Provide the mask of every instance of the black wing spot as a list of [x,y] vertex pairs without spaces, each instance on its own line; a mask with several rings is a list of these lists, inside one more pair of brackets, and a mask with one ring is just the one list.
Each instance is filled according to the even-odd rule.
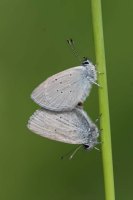
[[57,81],[57,79],[54,80]]
[[57,92],[59,91],[58,89]]
[[62,82],[59,83],[62,84]]
[[61,93],[63,93],[62,90]]
[[56,128],[55,131],[56,133]]
[[70,93],[72,92],[71,90]]
[[69,75],[72,76],[72,74]]

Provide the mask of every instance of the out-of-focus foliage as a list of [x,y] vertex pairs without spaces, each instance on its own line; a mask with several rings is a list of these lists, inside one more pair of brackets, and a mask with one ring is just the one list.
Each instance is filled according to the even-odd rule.
[[[32,1],[28,0],[14,1],[16,0],[9,1],[1,0],[0,5],[0,89],[1,93],[0,98],[0,156],[1,160],[0,169],[0,199],[5,200],[43,200],[60,199],[79,200],[84,199],[99,200],[104,198],[104,191],[101,156],[101,153],[94,150],[90,152],[82,151],[78,152],[72,161],[65,159],[60,161],[60,156],[71,150],[75,146],[52,141],[40,137],[28,131],[26,126],[28,118],[39,107],[30,100],[30,94],[35,87],[49,76],[64,69],[81,64],[74,58],[70,50],[67,46],[66,39],[71,37],[75,40],[76,46],[81,56],[87,56],[95,63],[94,49],[91,18],[90,2],[86,0],[82,1],[64,1],[59,0],[51,1]],[[115,180],[116,194],[118,200],[132,199],[132,182],[133,178],[132,174],[133,164],[132,148],[133,144],[132,122],[133,104],[133,57],[132,53],[133,33],[132,19],[133,17],[133,1],[107,1],[103,0],[103,18],[108,80],[111,124]],[[97,94],[98,88],[94,86],[90,96],[87,100],[84,106],[87,111],[94,121],[98,116],[98,98]]]

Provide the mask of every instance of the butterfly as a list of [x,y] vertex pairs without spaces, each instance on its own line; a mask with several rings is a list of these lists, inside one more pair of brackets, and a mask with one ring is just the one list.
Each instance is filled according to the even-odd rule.
[[43,108],[36,111],[35,112],[30,118],[28,122],[28,128],[33,132],[39,135],[49,139],[58,141],[71,144],[81,144],[88,150],[92,149],[98,144],[99,144],[98,140],[99,132],[97,126],[92,121],[89,116],[87,116],[86,112],[81,108],[76,107],[76,108],[71,111],[67,112],[68,111],[59,112],[55,112],[43,109]]
[[97,78],[97,73],[94,65],[86,58],[84,58],[84,60],[80,66],[73,67],[56,74],[50,77],[39,85],[37,88],[35,88],[31,95],[31,97],[37,104],[46,109],[53,111],[70,111],[75,108],[78,103],[81,102],[83,103],[89,94],[93,83],[99,86],[96,82]]

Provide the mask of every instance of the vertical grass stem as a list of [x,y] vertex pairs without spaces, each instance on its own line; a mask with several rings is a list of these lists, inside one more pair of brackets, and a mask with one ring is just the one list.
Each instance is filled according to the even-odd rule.
[[102,150],[103,170],[104,175],[105,193],[105,199],[108,200],[115,200],[114,183],[113,169],[112,154],[111,140],[110,121],[109,113],[108,92],[107,84],[106,63],[105,58],[104,41],[103,32],[102,17],[101,0],[91,0],[92,19],[94,36],[95,49],[96,61],[97,69],[99,72],[103,72],[104,74],[99,75],[98,79],[98,83],[103,87],[101,89],[99,86],[99,109],[101,114],[102,112],[102,116],[100,119],[100,126],[103,130],[101,136],[102,146]]

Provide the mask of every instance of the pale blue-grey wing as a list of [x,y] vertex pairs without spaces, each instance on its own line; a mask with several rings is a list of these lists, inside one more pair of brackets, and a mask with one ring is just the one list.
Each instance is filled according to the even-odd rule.
[[88,141],[89,129],[92,123],[88,116],[85,113],[82,109],[75,108],[73,111],[67,112],[53,112],[43,109],[37,110],[30,118],[28,122],[28,128],[35,133],[47,138],[54,140],[60,141],[65,143],[76,144],[86,144]]
[[77,66],[79,67],[74,67],[67,70],[61,72],[52,76],[42,83],[32,92],[31,97],[34,101],[42,107],[48,109],[48,110],[59,111],[68,111],[73,109],[79,102],[83,102],[89,94],[91,87],[92,84],[88,81],[87,77],[88,73],[87,69],[83,66]]

